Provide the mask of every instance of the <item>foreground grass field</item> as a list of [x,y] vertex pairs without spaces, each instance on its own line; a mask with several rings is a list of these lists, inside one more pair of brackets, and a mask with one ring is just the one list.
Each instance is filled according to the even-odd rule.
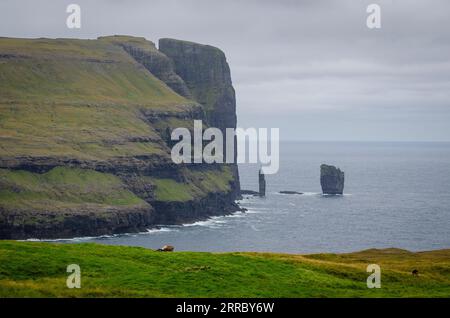
[[[0,297],[450,297],[450,249],[415,253],[397,249],[371,250],[347,254],[294,255],[261,253],[215,253],[185,252],[163,253],[136,247],[109,246],[94,244],[62,244],[2,241],[0,245]],[[373,263],[381,265],[381,289],[368,289],[366,285],[366,266]],[[66,288],[67,265],[74,263],[81,267],[81,289],[70,289]],[[411,276],[411,269],[419,269],[419,277]]]

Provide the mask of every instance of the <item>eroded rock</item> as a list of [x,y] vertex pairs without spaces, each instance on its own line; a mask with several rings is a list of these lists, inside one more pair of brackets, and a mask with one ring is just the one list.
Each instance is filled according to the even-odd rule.
[[344,185],[344,172],[334,166],[323,164],[320,166],[321,171],[320,180],[323,194],[339,195],[343,195]]

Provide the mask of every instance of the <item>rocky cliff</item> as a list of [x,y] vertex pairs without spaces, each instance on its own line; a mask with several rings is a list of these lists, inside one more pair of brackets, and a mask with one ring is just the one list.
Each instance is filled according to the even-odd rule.
[[181,76],[189,88],[194,98],[201,104],[205,106],[209,124],[214,127],[223,129],[237,126],[235,93],[231,79],[230,69],[223,52],[212,46],[171,39],[159,39],[159,50],[167,56],[171,58],[174,63],[175,72]]
[[177,40],[161,40],[159,51],[153,43],[144,39],[124,36],[111,36],[95,40],[41,39],[37,40],[0,38],[0,238],[53,238],[141,231],[156,224],[170,224],[186,222],[235,211],[237,207],[234,202],[239,195],[239,179],[236,165],[218,164],[175,165],[170,158],[170,131],[178,127],[192,128],[194,119],[201,119],[208,125],[225,129],[236,125],[235,101],[228,64],[223,53],[216,48]]
[[324,194],[339,195],[343,195],[344,185],[344,172],[334,166],[327,165],[323,163],[320,167],[320,180],[323,193]]
[[[187,85],[194,99],[201,103],[205,108],[207,120],[210,126],[216,127],[222,130],[224,137],[226,128],[236,128],[237,123],[235,90],[232,85],[230,68],[228,64],[224,53],[218,48],[208,45],[204,45],[187,41],[165,38],[159,40],[159,50],[167,56],[173,61],[175,72],[181,76]],[[231,165],[232,171],[239,186],[239,178],[237,165]],[[236,138],[232,141],[236,147]],[[225,145],[222,153],[226,154]],[[237,153],[235,152],[234,157],[236,162]]]

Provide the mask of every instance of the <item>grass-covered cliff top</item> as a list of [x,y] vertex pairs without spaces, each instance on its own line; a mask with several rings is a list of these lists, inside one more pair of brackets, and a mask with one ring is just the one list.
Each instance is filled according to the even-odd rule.
[[[65,39],[24,39],[0,38],[0,90],[1,102],[16,102],[25,103],[34,102],[78,105],[82,104],[97,105],[123,104],[154,108],[166,108],[189,102],[169,89],[166,85],[141,66],[116,43],[107,39],[91,40]],[[133,37],[122,37],[128,41],[132,41]],[[140,43],[145,39],[134,38]],[[148,41],[149,46],[154,45]]]
[[136,37],[124,35],[114,35],[110,36],[102,36],[97,39],[103,42],[108,43],[115,44],[120,46],[125,45],[130,45],[134,47],[132,48],[137,48],[146,51],[158,51],[156,48],[155,44],[151,41],[148,40],[143,37]]
[[[161,148],[159,137],[152,126],[147,123],[141,111],[152,111],[177,112],[190,110],[195,103],[177,94],[138,63],[117,44],[120,38],[113,41],[107,39],[91,40],[63,39],[22,39],[0,38],[0,158],[8,158],[29,156],[34,157],[61,157],[88,160],[106,160],[110,158],[161,154],[168,151]],[[123,40],[145,42],[142,38],[124,37]],[[149,48],[154,45],[148,41]]]
[[[0,246],[0,297],[450,297],[450,249],[416,253],[396,249],[372,250],[347,254],[296,255],[265,253],[212,253],[190,252],[161,253],[142,248],[91,244],[60,244],[1,241]],[[366,270],[367,264],[380,264],[382,272],[380,289],[368,289],[366,285],[368,274]],[[78,264],[81,268],[81,289],[68,289],[66,285],[68,264]],[[419,277],[411,276],[412,269],[419,269]]]

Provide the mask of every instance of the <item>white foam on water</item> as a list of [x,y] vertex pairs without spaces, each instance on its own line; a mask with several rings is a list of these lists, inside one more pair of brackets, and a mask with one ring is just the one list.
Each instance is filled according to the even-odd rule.
[[246,212],[244,213],[251,214],[259,214],[264,213],[264,210],[262,209],[258,209],[248,208]]
[[70,238],[46,239],[42,239],[32,238],[24,240],[19,240],[17,241],[38,242],[79,242],[96,240],[103,239],[107,239],[125,236],[135,237],[138,235],[159,233],[161,232],[178,231],[174,228],[164,227],[159,227],[157,228],[150,228],[145,231],[141,232],[131,233],[124,233],[107,235],[93,236],[86,236]]
[[73,242],[82,241],[87,241],[95,239],[108,238],[119,236],[116,234],[113,235],[109,235],[93,236],[76,237],[72,238],[68,238],[50,239],[42,239],[32,238],[24,240],[19,240],[17,241],[37,242],[66,242],[75,241]]
[[193,223],[184,224],[181,226],[185,227],[202,226],[206,227],[215,228],[220,227],[222,223],[223,224],[227,222],[222,219],[224,217],[222,216],[216,216],[212,217],[208,218],[210,219],[195,222]]
[[[264,210],[269,210],[266,208],[248,208],[246,212],[237,211],[237,212],[228,215],[220,216],[213,216],[205,220],[180,225],[162,226],[161,225],[154,228],[150,228],[145,231],[136,233],[124,233],[108,235],[94,236],[89,236],[69,238],[51,239],[42,239],[32,238],[22,241],[39,242],[79,242],[96,240],[103,239],[107,239],[125,236],[135,237],[139,235],[148,235],[167,232],[174,231],[179,231],[180,228],[187,227],[193,227],[198,226],[212,228],[219,228],[227,223],[227,218],[242,218],[249,214],[253,214],[264,213]],[[251,202],[245,202],[251,204],[252,206]],[[241,203],[242,201],[236,201]]]
[[174,227],[170,227],[172,228],[166,227],[161,227],[159,228],[151,228],[146,230],[148,231],[137,233],[138,234],[151,234],[164,232],[179,231]]
[[226,218],[238,218],[245,217],[245,214],[249,212],[248,211],[246,212],[236,212],[232,214],[224,216]]

